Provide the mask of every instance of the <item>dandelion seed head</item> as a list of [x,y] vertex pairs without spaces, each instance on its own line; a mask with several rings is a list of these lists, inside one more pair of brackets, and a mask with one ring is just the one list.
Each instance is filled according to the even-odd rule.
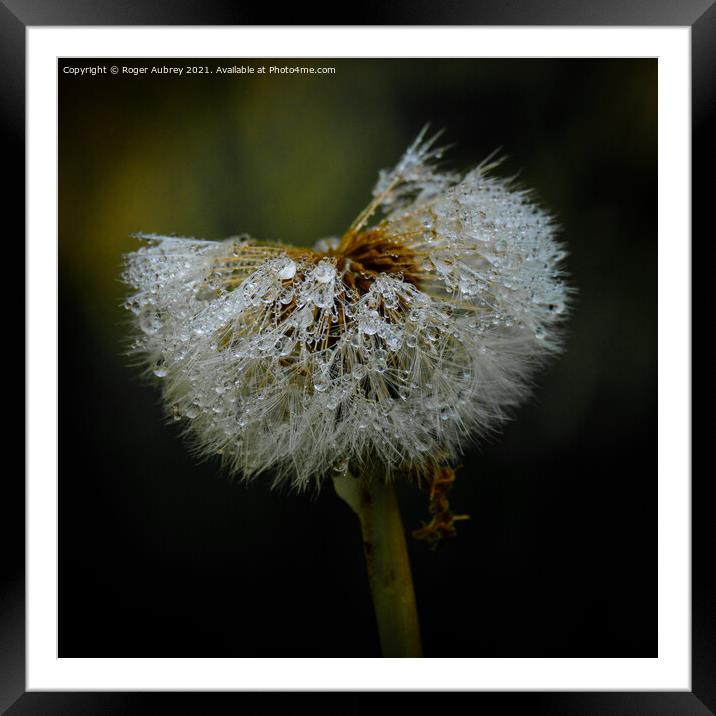
[[495,163],[485,162],[464,175],[440,171],[436,162],[442,152],[421,134],[392,170],[380,172],[371,203],[341,238],[321,239],[310,249],[258,242],[244,236],[218,242],[143,234],[144,246],[127,256],[123,279],[133,290],[126,303],[138,327],[134,348],[160,383],[169,414],[184,425],[201,454],[219,454],[230,470],[248,479],[265,472],[300,489],[320,482],[335,471],[360,471],[365,465],[379,462],[388,478],[404,470],[418,473],[433,461],[455,459],[470,441],[497,427],[527,395],[532,377],[545,358],[561,349],[560,332],[571,296],[560,265],[566,254],[556,238],[552,217],[507,180],[492,175]]

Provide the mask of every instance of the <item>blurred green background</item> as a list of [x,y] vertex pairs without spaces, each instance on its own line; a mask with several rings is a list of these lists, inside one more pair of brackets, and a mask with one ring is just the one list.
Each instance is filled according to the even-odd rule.
[[[324,236],[340,234],[367,202],[379,169],[392,165],[426,122],[445,130],[449,167],[468,169],[498,147],[509,156],[501,171],[518,176],[558,218],[570,256],[566,264],[578,292],[565,353],[539,377],[535,396],[499,436],[467,453],[451,499],[456,510],[472,514],[470,523],[460,523],[460,537],[435,554],[411,543],[427,656],[652,656],[656,654],[656,518],[657,60],[100,60],[97,64],[127,66],[334,65],[333,75],[71,75],[63,68],[88,66],[87,61],[59,61],[60,502],[60,655],[65,656],[353,656],[378,654],[356,523],[328,489],[317,499],[268,492],[266,484],[239,486],[219,475],[216,463],[195,464],[174,428],[163,425],[157,390],[141,383],[124,353],[129,329],[119,278],[123,253],[137,249],[132,231],[171,233],[217,239],[239,233],[307,245]],[[422,497],[402,491],[406,526],[414,529],[427,514]]]

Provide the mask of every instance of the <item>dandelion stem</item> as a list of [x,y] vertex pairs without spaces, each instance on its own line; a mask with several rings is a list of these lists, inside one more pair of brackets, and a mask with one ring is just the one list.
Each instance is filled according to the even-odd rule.
[[394,486],[378,478],[368,481],[347,476],[334,478],[334,484],[338,495],[347,502],[358,515],[361,523],[364,551],[383,657],[421,657],[422,653],[416,603],[406,542]]

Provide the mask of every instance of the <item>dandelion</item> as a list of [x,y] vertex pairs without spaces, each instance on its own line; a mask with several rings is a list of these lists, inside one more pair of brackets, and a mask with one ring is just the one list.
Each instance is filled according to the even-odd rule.
[[443,151],[422,132],[391,171],[381,171],[370,202],[341,237],[321,240],[310,249],[237,237],[217,242],[140,233],[146,245],[126,257],[124,280],[134,291],[126,302],[139,328],[133,347],[160,381],[169,416],[182,423],[201,455],[219,455],[230,472],[247,479],[270,474],[273,483],[302,490],[333,478],[337,491],[360,515],[384,653],[415,655],[420,652],[412,584],[392,482],[401,475],[430,491],[433,519],[418,535],[433,540],[455,531],[445,495],[455,475],[450,467],[470,442],[499,426],[526,396],[536,369],[561,347],[560,332],[570,294],[560,265],[566,253],[558,242],[553,218],[512,182],[492,175],[498,162],[488,159],[464,175],[442,170],[438,163]]

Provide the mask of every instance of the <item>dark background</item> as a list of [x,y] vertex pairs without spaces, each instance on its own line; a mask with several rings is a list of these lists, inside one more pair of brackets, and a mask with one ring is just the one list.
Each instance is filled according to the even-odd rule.
[[[338,69],[332,76],[74,76],[59,73],[60,291],[59,656],[378,656],[378,649],[356,518],[327,486],[318,498],[270,492],[265,481],[243,486],[220,475],[215,462],[196,464],[172,426],[164,425],[157,389],[142,383],[123,354],[129,325],[122,309],[121,254],[137,247],[127,234],[140,230],[218,238],[242,232],[304,244],[342,231],[365,204],[379,168],[391,166],[426,121],[445,131],[455,167],[469,167],[499,146],[510,156],[502,171],[516,173],[559,218],[570,254],[566,264],[579,291],[565,353],[540,375],[536,393],[498,437],[466,454],[451,500],[455,510],[472,514],[455,539],[433,554],[422,543],[410,542],[426,656],[636,657],[657,655],[656,528],[656,266],[656,60],[321,60]],[[405,525],[410,531],[427,515],[424,498],[402,489]],[[293,64],[300,61],[239,61],[235,64]],[[217,64],[208,59],[163,64]]]

